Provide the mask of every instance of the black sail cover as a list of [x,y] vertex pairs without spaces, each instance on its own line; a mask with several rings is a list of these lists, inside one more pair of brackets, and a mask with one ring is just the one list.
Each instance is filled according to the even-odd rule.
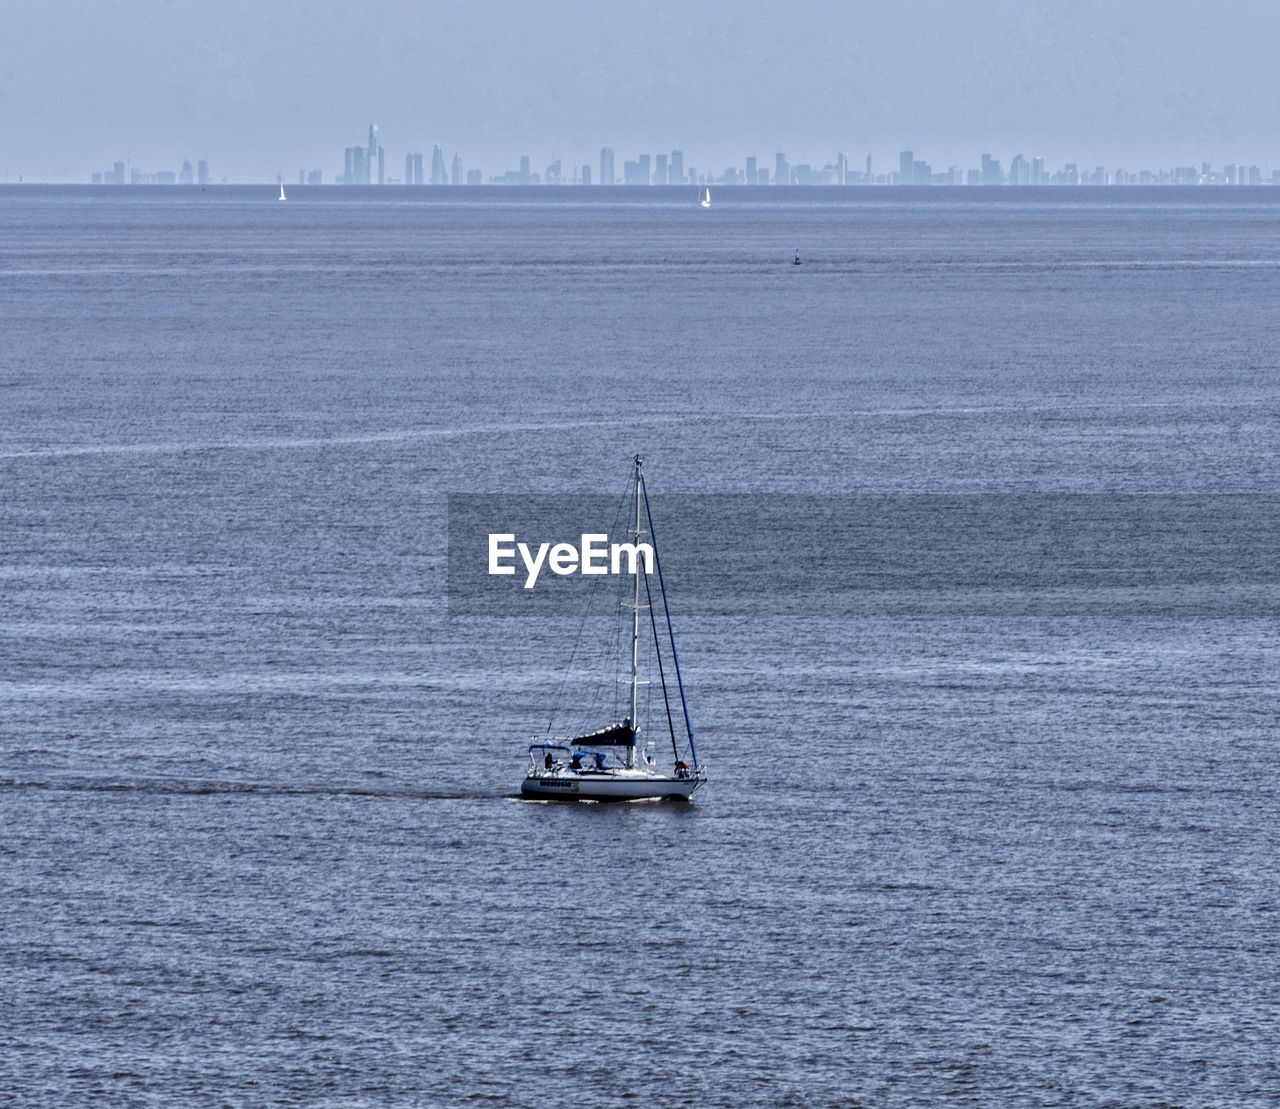
[[571,741],[573,745],[600,746],[634,746],[635,742],[634,734],[631,728],[627,723],[613,725],[598,731],[577,737]]

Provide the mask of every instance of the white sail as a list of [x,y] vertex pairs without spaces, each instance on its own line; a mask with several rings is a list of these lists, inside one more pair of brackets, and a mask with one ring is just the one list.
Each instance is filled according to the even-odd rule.
[[711,192],[709,187],[704,187],[700,195],[699,206],[703,208],[709,208],[711,205]]
[[284,201],[287,199],[283,183],[281,183],[280,188],[278,200],[280,201]]

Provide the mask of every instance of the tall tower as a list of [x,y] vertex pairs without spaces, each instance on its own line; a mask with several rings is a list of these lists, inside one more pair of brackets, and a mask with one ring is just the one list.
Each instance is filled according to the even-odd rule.
[[377,160],[378,142],[378,133],[376,124],[371,124],[369,128],[367,154],[364,164],[363,184],[372,184],[373,168]]
[[673,185],[680,185],[685,183],[685,174],[682,150],[673,150],[670,156],[669,169],[669,183]]
[[460,155],[455,153],[451,163],[450,182],[452,185],[459,186],[465,184],[463,164]]
[[599,184],[604,185],[613,185],[616,181],[614,163],[614,152],[612,148],[605,147],[600,150],[600,177]]
[[435,185],[444,185],[448,183],[448,179],[442,149],[438,144],[433,146],[431,177],[430,184]]

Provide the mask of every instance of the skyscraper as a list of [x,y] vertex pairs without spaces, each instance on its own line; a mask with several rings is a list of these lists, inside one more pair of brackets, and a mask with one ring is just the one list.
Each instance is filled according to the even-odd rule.
[[379,144],[377,140],[378,134],[376,125],[370,124],[368,138],[367,155],[364,161],[362,179],[364,184],[372,184],[374,168],[378,157]]
[[613,148],[603,147],[600,152],[600,185],[615,185],[614,153]]
[[197,183],[202,186],[206,186],[209,181],[209,167],[207,159],[201,159],[197,165]]
[[746,185],[756,185],[758,181],[757,157],[753,156],[746,157]]
[[184,185],[192,185],[194,181],[193,168],[189,159],[184,159],[180,175],[180,183]]
[[581,168],[581,185],[588,186],[592,184],[592,167],[588,164],[583,164]]
[[670,184],[677,185],[685,183],[685,173],[683,159],[683,152],[680,150],[673,150],[670,157],[668,179]]
[[848,182],[849,169],[848,156],[842,152],[837,154],[836,167],[836,180],[839,185],[844,186]]
[[775,159],[774,185],[786,185],[790,183],[790,167],[783,152],[776,152]]
[[914,157],[912,151],[902,151],[900,154],[900,165],[897,184],[901,185],[910,185],[914,183]]
[[448,179],[442,149],[438,144],[433,146],[430,184],[435,185],[444,185],[448,183]]
[[463,164],[460,155],[455,153],[451,163],[450,184],[457,186],[463,185],[465,180],[464,175]]
[[659,154],[655,156],[653,184],[664,186],[669,183],[667,154]]
[[638,169],[638,183],[645,185],[651,184],[652,180],[651,167],[651,157],[647,154],[638,155],[637,165]]
[[405,185],[413,185],[413,161],[414,155],[410,153],[405,155],[405,165],[403,181]]
[[126,182],[126,164],[122,161],[115,161],[113,168],[113,175],[114,183],[118,185],[124,185]]
[[520,156],[519,184],[528,185],[531,180],[530,156],[526,154]]

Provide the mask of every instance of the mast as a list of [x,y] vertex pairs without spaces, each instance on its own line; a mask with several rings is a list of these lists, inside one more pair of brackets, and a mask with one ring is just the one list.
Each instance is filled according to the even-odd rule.
[[[638,656],[641,564],[637,553],[635,567],[631,663],[631,682],[630,723],[632,735],[632,743],[627,752],[627,767],[635,767],[636,761],[638,691]],[[640,514],[642,457],[638,454],[634,457],[635,473],[634,498],[634,542],[638,548],[641,531],[641,521]]]

